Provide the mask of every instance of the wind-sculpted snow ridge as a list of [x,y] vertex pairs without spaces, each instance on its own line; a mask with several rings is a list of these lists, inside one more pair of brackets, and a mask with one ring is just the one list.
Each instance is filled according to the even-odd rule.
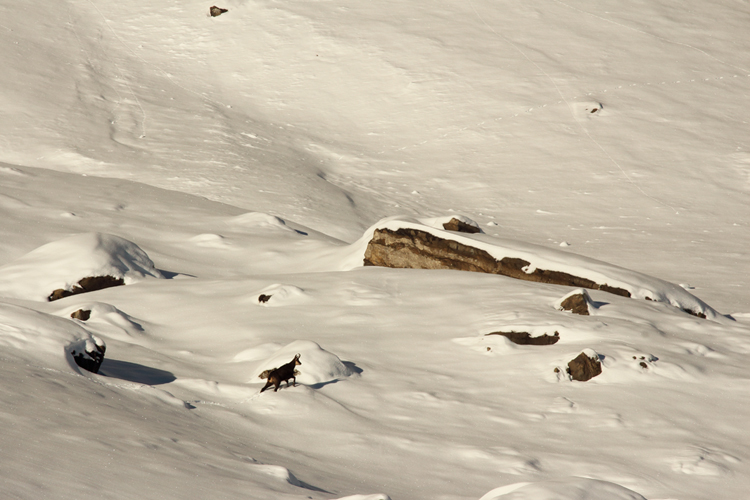
[[[715,321],[728,320],[711,307],[679,286],[669,282],[634,271],[583,256],[505,238],[495,237],[480,233],[473,234],[444,230],[441,225],[456,216],[449,216],[444,218],[416,219],[404,217],[395,217],[383,219],[368,229],[362,238],[352,245],[346,264],[350,269],[364,264],[361,260],[355,264],[354,255],[365,256],[369,244],[378,232],[386,231],[415,230],[443,240],[454,241],[461,245],[483,251],[496,260],[513,259],[528,262],[522,272],[530,275],[538,270],[543,272],[562,273],[598,284],[602,290],[610,289],[625,291],[633,298],[667,303],[689,313]],[[463,218],[463,222],[472,223],[467,218]]]
[[75,322],[19,306],[0,302],[0,348],[4,353],[13,352],[13,356],[34,364],[41,364],[46,368],[61,370],[71,369],[81,374],[81,370],[76,364],[71,353],[76,352],[83,356],[88,352],[96,352],[96,346],[105,346],[102,341]]
[[146,253],[136,244],[118,236],[100,233],[84,233],[46,244],[10,263],[0,267],[0,296],[39,301],[46,301],[51,292],[57,289],[71,290],[82,278],[108,276],[123,280],[125,284],[130,284],[141,280],[148,276],[155,278],[164,278]]

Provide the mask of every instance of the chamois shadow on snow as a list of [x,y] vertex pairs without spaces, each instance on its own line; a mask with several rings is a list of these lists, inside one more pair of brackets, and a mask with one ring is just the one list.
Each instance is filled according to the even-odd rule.
[[110,359],[105,358],[99,371],[100,375],[117,378],[131,382],[148,385],[159,385],[173,382],[177,378],[170,372],[130,362]]

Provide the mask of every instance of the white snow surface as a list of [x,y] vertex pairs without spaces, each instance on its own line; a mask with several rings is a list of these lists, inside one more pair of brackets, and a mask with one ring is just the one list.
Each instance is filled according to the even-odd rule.
[[95,233],[77,235],[47,244],[0,268],[0,296],[43,301],[56,289],[71,290],[82,278],[108,276],[123,279],[125,284],[133,283],[148,276],[162,278],[161,273],[155,269],[152,260],[136,244],[115,235]]
[[[744,2],[647,0],[635,3],[564,0],[520,2],[229,0],[217,5],[229,11],[213,18],[198,0],[171,0],[149,5],[132,0],[35,0],[0,4],[0,375],[1,496],[16,499],[142,499],[565,500],[736,500],[750,492],[747,386],[750,378],[750,149],[747,118],[750,107],[750,10]],[[633,299],[589,289],[590,317],[558,310],[564,297],[582,290],[477,273],[364,267],[362,258],[374,229],[410,227],[479,247],[494,256],[523,258],[534,268],[562,271],[629,290]],[[46,302],[53,289],[73,287],[83,276],[123,277],[127,285]],[[297,385],[260,393],[262,371],[286,363],[301,353]],[[570,380],[566,364],[583,352],[602,361],[602,373],[585,383]],[[77,368],[69,352],[106,343],[106,354],[99,375]],[[496,331],[560,336],[549,346],[516,345]],[[455,217],[482,230],[475,235],[445,231],[441,224]],[[70,318],[78,308],[92,311],[87,322]]]

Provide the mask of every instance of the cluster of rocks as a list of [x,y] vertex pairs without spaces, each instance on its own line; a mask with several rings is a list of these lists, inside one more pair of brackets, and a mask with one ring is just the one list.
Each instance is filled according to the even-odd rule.
[[[597,308],[597,304],[592,300],[587,290],[598,290],[624,297],[631,297],[630,291],[568,273],[554,270],[532,269],[530,262],[519,258],[505,257],[499,260],[480,248],[438,236],[429,231],[408,227],[402,227],[397,229],[380,228],[375,230],[364,254],[364,265],[397,268],[426,269],[447,269],[496,274],[527,281],[567,286],[579,288],[558,301],[558,309],[574,314],[588,316]],[[565,372],[571,380],[586,381],[602,374],[602,364],[599,357],[594,351],[587,349],[569,362],[565,368],[555,368],[556,373]],[[506,332],[498,331],[486,335],[500,335],[519,345],[543,346],[556,344],[560,339],[560,332],[533,337],[527,332]],[[477,225],[454,218],[442,225],[445,230],[472,234],[482,232]],[[691,314],[705,318],[704,314],[682,309]],[[640,362],[644,369],[649,368],[645,361]]]

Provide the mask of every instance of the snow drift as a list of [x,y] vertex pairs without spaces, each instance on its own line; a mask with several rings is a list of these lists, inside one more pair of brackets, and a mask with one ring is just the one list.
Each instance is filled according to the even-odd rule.
[[41,363],[46,367],[60,370],[71,369],[77,372],[81,372],[74,360],[72,352],[85,357],[87,352],[97,352],[97,346],[104,348],[104,342],[73,321],[54,316],[22,307],[0,302],[0,347],[5,351],[12,351],[14,356],[35,364]]
[[0,267],[0,296],[14,298],[39,301],[46,301],[51,292],[57,289],[71,290],[82,279],[88,277],[108,276],[123,279],[125,284],[134,283],[146,277],[163,278],[146,253],[135,243],[115,235],[98,233],[84,233],[46,244],[32,251],[13,262]]

